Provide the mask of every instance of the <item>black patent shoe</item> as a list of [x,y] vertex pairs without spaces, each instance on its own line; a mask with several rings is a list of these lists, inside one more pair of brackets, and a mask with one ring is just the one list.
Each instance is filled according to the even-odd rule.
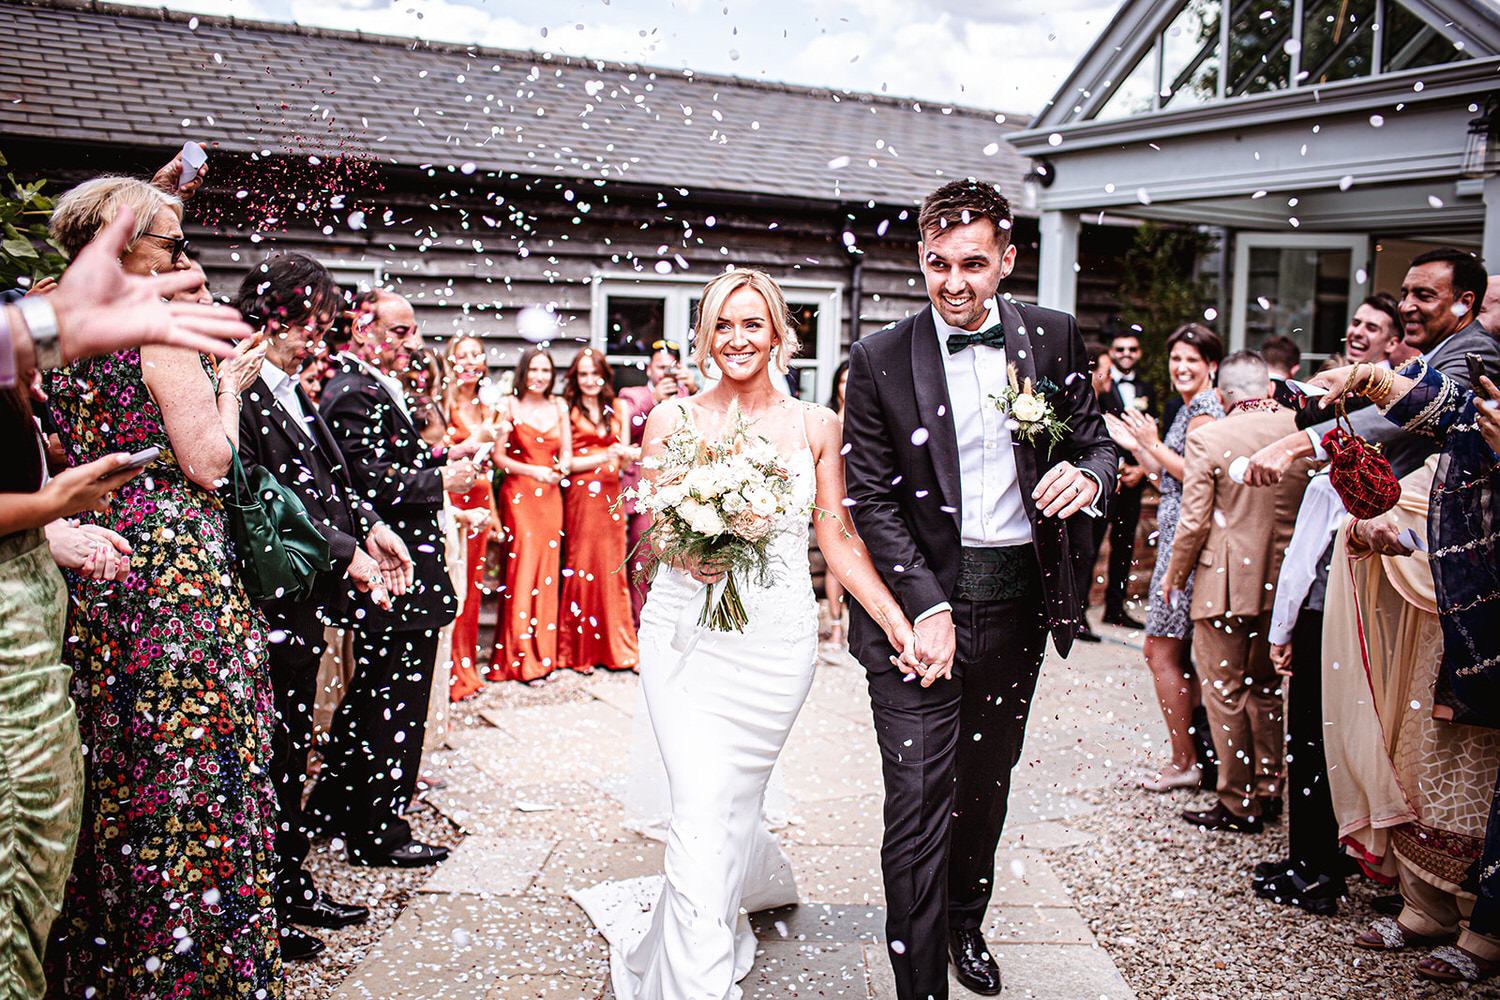
[[279,946],[281,958],[285,961],[310,960],[322,953],[326,948],[326,944],[316,937],[290,926],[282,926],[279,931]]
[[953,963],[958,981],[967,989],[977,994],[991,996],[999,994],[1001,990],[1001,975],[997,964],[984,940],[980,931],[976,929],[950,929],[950,956]]
[[412,840],[400,846],[383,853],[349,850],[349,860],[351,864],[363,866],[411,868],[431,866],[443,862],[449,855],[448,848]]
[[1295,870],[1296,866],[1292,858],[1288,857],[1271,861],[1261,862],[1253,866],[1252,873],[1252,882],[1258,884]]
[[1310,880],[1294,870],[1268,879],[1255,886],[1254,891],[1258,897],[1286,905],[1292,905],[1314,914],[1328,916],[1336,914],[1339,900],[1347,893],[1344,879],[1321,874]]
[[287,907],[285,922],[328,929],[337,929],[363,923],[369,918],[369,908],[359,905],[342,903],[320,893],[314,901],[308,904]]

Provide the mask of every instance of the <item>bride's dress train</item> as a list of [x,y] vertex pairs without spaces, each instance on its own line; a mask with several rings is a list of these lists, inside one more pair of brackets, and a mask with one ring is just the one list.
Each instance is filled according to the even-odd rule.
[[[617,1000],[739,1000],[738,984],[752,966],[757,943],[743,913],[797,901],[790,863],[767,829],[763,814],[765,791],[775,763],[811,685],[817,646],[817,614],[807,561],[808,526],[801,517],[773,537],[771,584],[740,587],[750,622],[742,634],[693,629],[703,598],[703,586],[687,575],[664,568],[657,573],[642,612],[640,632],[642,693],[666,772],[671,808],[663,875],[601,884],[574,894],[611,946],[611,971]],[[811,505],[814,489],[813,456],[804,448],[788,457],[796,501],[804,509]]]

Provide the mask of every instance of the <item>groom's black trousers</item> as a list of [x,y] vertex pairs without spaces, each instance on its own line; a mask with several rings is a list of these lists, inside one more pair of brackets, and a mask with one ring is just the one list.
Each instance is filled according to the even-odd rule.
[[868,678],[886,788],[882,857],[887,909],[887,941],[900,1000],[944,1000],[948,995],[948,929],[980,929],[993,887],[995,853],[1007,810],[1011,771],[1020,759],[1025,727],[1045,647],[1046,631],[1039,595],[1034,591],[1017,600],[984,602],[952,601],[957,644],[952,678],[923,689],[918,681],[906,682],[898,669],[871,672]]

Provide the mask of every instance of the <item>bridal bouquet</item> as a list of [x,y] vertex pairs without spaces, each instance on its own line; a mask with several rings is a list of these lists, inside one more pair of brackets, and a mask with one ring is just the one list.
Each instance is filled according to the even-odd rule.
[[748,619],[737,583],[751,573],[764,585],[769,569],[769,544],[774,530],[793,516],[806,516],[807,511],[794,511],[790,475],[770,441],[749,432],[742,416],[737,416],[728,434],[722,440],[708,441],[689,423],[664,438],[664,454],[643,461],[643,467],[658,472],[653,480],[645,480],[624,494],[654,519],[641,544],[653,546],[662,562],[697,561],[700,565],[725,570],[725,576],[708,590],[698,625],[719,631],[743,631]]

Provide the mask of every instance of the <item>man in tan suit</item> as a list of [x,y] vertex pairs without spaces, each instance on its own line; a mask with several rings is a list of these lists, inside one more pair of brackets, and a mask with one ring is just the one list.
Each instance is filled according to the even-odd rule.
[[1219,762],[1218,803],[1212,810],[1182,814],[1189,823],[1213,829],[1252,833],[1262,830],[1262,809],[1278,800],[1283,745],[1279,680],[1270,661],[1266,636],[1282,554],[1289,541],[1313,463],[1300,458],[1274,488],[1254,488],[1237,481],[1247,458],[1294,429],[1294,413],[1274,402],[1266,363],[1253,352],[1241,351],[1225,359],[1219,366],[1217,389],[1227,417],[1196,430],[1187,438],[1182,509],[1163,588],[1169,602],[1177,598],[1196,567],[1189,617],[1194,620],[1193,655],[1203,685],[1204,701]]

